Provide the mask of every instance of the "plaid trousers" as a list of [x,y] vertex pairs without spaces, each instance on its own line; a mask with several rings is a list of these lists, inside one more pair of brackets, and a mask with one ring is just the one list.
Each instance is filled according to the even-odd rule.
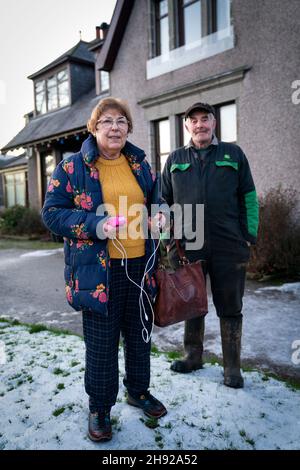
[[[146,343],[143,339],[142,334],[143,327],[141,322],[139,304],[140,289],[127,278],[125,270],[125,261],[122,267],[120,259],[111,259],[111,275],[109,287],[108,316],[92,312],[83,311],[83,331],[86,350],[85,385],[86,392],[89,396],[89,405],[91,413],[104,409],[109,409],[115,404],[118,392],[119,383],[118,355],[120,334],[122,334],[125,360],[125,376],[123,382],[130,394],[141,394],[148,390],[150,379],[150,360],[151,342]],[[128,276],[140,285],[145,267],[146,257],[127,259]],[[152,313],[144,294],[144,303],[148,319],[143,315],[143,320],[149,334],[152,326]]]

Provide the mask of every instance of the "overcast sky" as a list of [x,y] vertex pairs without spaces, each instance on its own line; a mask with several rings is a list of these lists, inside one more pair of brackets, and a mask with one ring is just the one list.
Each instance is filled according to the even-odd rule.
[[24,126],[24,115],[33,109],[33,83],[26,77],[37,71],[74,46],[79,41],[81,29],[82,40],[89,41],[95,38],[95,27],[103,22],[110,22],[116,0],[52,0],[48,2],[40,0],[0,0],[0,148],[7,144]]

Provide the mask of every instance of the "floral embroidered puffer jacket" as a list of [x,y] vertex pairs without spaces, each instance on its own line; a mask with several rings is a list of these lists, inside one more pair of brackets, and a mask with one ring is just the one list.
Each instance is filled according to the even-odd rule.
[[[65,274],[66,294],[69,304],[76,310],[84,310],[107,314],[107,303],[109,296],[110,262],[107,247],[107,240],[100,240],[96,235],[97,224],[107,216],[96,216],[97,207],[103,203],[103,199],[99,177],[95,164],[99,154],[95,139],[91,134],[82,144],[81,151],[60,162],[54,171],[48,187],[42,212],[42,218],[47,228],[54,233],[64,237]],[[156,179],[145,157],[145,152],[127,141],[125,146],[122,150],[144,194],[144,200],[150,214],[150,204],[161,202],[151,200]],[[146,277],[146,284],[150,297],[154,298],[156,291],[156,285],[152,269]],[[147,260],[153,252],[153,243],[152,239],[147,239],[145,248]]]

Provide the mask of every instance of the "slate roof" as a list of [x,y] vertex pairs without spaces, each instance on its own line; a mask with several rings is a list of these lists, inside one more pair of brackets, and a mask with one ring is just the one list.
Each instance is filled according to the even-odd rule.
[[14,156],[6,156],[0,155],[0,170],[3,170],[9,168],[14,168],[12,167],[23,165],[28,163],[28,160],[25,154],[23,154],[21,155],[16,157]]
[[100,98],[95,93],[95,89],[92,89],[91,91],[81,97],[72,105],[54,111],[46,114],[40,115],[30,120],[28,124],[6,145],[1,150],[3,153],[13,149],[30,145],[50,140],[55,137],[63,135],[74,131],[85,130],[87,122],[90,117],[92,109],[96,106]]
[[135,0],[118,0],[116,4],[106,38],[100,53],[97,58],[96,65],[96,69],[99,70],[111,71],[118,53],[133,6],[134,6]]
[[89,43],[89,51],[94,51],[103,45],[104,41],[105,40],[97,38],[95,39]]
[[90,42],[80,40],[75,46],[41,69],[28,77],[30,79],[34,79],[46,72],[50,70],[60,64],[68,60],[70,61],[77,62],[93,64],[95,62],[93,54],[89,50]]

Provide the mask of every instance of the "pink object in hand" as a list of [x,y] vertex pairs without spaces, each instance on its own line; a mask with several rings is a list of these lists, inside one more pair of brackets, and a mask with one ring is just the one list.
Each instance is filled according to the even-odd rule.
[[112,217],[106,222],[110,225],[114,227],[119,226],[121,226],[125,224],[126,222],[126,218],[123,216],[115,216],[117,217]]

